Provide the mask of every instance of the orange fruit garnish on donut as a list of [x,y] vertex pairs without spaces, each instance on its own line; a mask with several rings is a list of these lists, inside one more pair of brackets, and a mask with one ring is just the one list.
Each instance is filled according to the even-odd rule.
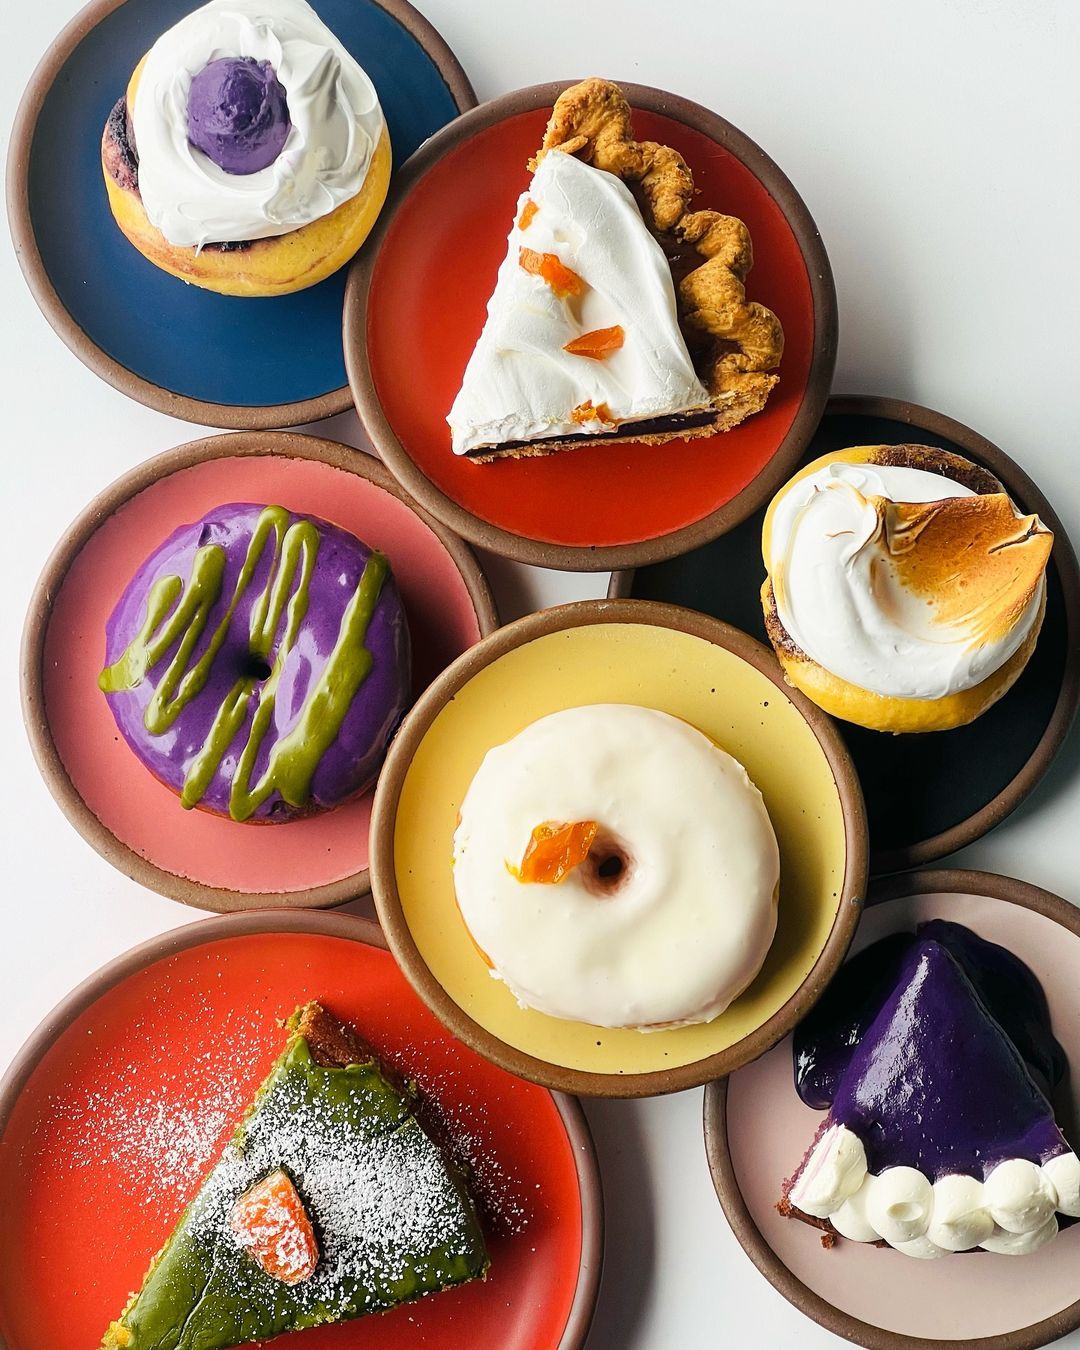
[[319,1251],[312,1225],[303,1203],[290,1178],[284,1171],[278,1169],[246,1192],[237,1200],[229,1218],[229,1227],[241,1246],[267,1274],[287,1285],[296,1285],[311,1277],[319,1261]]
[[596,821],[581,821],[562,824],[544,823],[534,828],[520,866],[515,873],[522,883],[558,884],[566,878],[572,870],[585,861],[595,840],[599,827]]
[[581,277],[564,265],[556,255],[551,253],[542,253],[522,247],[519,251],[519,264],[526,273],[539,276],[547,283],[559,297],[581,296],[586,289],[586,284]]
[[563,350],[570,354],[577,355],[595,360],[602,360],[623,346],[625,339],[625,334],[622,326],[616,325],[608,328],[594,330],[585,333],[565,344]]

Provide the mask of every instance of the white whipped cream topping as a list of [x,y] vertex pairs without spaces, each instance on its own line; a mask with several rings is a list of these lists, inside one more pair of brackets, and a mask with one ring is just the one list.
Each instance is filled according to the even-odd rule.
[[826,1218],[837,1212],[860,1188],[867,1173],[865,1149],[859,1136],[840,1125],[832,1125],[821,1138],[792,1191],[791,1198],[800,1209],[813,1217]]
[[883,1239],[893,1245],[910,1243],[926,1235],[933,1211],[933,1184],[919,1171],[911,1167],[898,1166],[868,1177],[869,1190],[865,1207],[867,1220]]
[[946,1175],[933,1183],[914,1167],[892,1167],[876,1175],[867,1171],[864,1147],[857,1134],[836,1123],[824,1133],[807,1160],[790,1193],[790,1202],[810,1216],[829,1220],[840,1235],[858,1243],[883,1240],[905,1254],[923,1260],[980,1247],[999,1254],[1024,1255],[1048,1243],[1059,1230],[1054,1208],[1076,1218],[1080,1212],[1080,1160],[1073,1151],[1057,1155],[1041,1166],[1018,1158],[999,1163],[983,1181],[964,1175]]
[[933,1217],[927,1231],[928,1238],[939,1247],[949,1251],[966,1251],[978,1246],[994,1233],[995,1224],[986,1202],[983,1184],[974,1177],[958,1174],[941,1177],[934,1184]]
[[1074,1151],[1055,1156],[1043,1165],[1043,1174],[1054,1190],[1056,1198],[1056,1208],[1065,1215],[1072,1217],[1080,1217],[1080,1159]]
[[1041,1227],[1031,1232],[1018,1234],[999,1228],[995,1228],[993,1235],[979,1245],[988,1251],[1006,1255],[1026,1255],[1043,1247],[1057,1235],[1059,1228],[1056,1216],[1051,1216]]
[[[367,75],[305,0],[212,0],[167,31],[152,47],[142,72],[131,113],[139,165],[139,189],[148,218],[172,245],[198,248],[210,242],[248,241],[282,235],[324,217],[360,192],[385,123],[377,94]],[[187,108],[192,80],[208,63],[222,57],[247,57],[270,62],[286,92],[292,125],[280,156],[271,166],[250,175],[229,175],[188,141]]]
[[[776,839],[760,793],[741,765],[695,728],[665,713],[636,705],[581,706],[547,715],[486,754],[465,795],[454,840],[454,883],[462,917],[476,943],[522,1006],[599,1026],[644,1028],[706,1022],[720,1014],[757,974],[775,935],[779,860]],[[523,883],[510,869],[519,867],[536,826],[595,820],[606,835],[619,841],[630,859],[613,894],[599,895],[589,885],[584,864],[557,884]]]
[[773,579],[778,616],[791,638],[813,661],[849,683],[886,697],[933,700],[973,688],[1003,666],[1021,646],[1038,618],[1045,582],[1040,587],[1019,622],[999,641],[973,644],[969,634],[935,623],[931,605],[888,578],[878,540],[878,517],[866,498],[875,496],[902,503],[921,503],[974,495],[971,490],[943,476],[914,468],[835,462],[784,489],[773,512],[768,570]]
[[1056,1206],[1056,1192],[1044,1175],[1039,1165],[1023,1159],[1013,1159],[1002,1162],[991,1171],[984,1181],[984,1198],[995,1224],[1006,1231],[1017,1234],[1027,1234],[1041,1228],[1054,1213]]
[[[696,374],[679,326],[671,270],[661,247],[649,231],[630,192],[619,179],[560,151],[544,156],[526,193],[520,197],[508,246],[488,307],[486,323],[465,371],[462,387],[448,416],[454,454],[513,441],[538,439],[605,430],[600,421],[574,422],[570,412],[585,403],[605,404],[616,422],[635,421],[709,407],[709,396]],[[554,255],[588,285],[583,297],[561,298],[543,278],[525,271],[518,262],[521,248]],[[566,353],[563,346],[581,334],[618,325],[624,330],[624,345],[602,360]],[[538,208],[524,230],[517,225],[529,200]]]

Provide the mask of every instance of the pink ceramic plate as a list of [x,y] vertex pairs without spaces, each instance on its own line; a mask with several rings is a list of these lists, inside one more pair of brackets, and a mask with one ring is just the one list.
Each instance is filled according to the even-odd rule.
[[402,591],[414,644],[415,689],[418,694],[451,661],[498,624],[489,591],[473,555],[461,541],[414,506],[375,460],[351,448],[294,434],[242,433],[190,443],[151,461],[111,486],[72,526],[48,564],[32,601],[24,642],[24,710],[35,753],[50,788],[74,824],[100,852],[135,879],[173,898],[217,911],[278,904],[316,906],[342,903],[368,891],[370,793],[321,816],[274,826],[241,825],[198,810],[185,811],[174,794],[149,774],[120,737],[96,679],[103,663],[105,621],[139,565],[171,531],[225,502],[276,503],[335,522],[388,555]]
[[[845,1241],[824,1251],[816,1231],[775,1211],[782,1183],[802,1158],[822,1116],[802,1104],[793,1087],[790,1037],[765,1056],[706,1092],[706,1141],[714,1183],[728,1219],[754,1263],[785,1296],[810,1317],[853,1342],[878,1350],[928,1350],[932,1346],[971,1350],[1034,1350],[1080,1326],[1080,1224],[1063,1231],[1052,1244],[1027,1259],[982,1253],[934,1261],[918,1261],[891,1250]],[[1065,1100],[1055,1103],[1059,1120],[1073,1144],[1080,1143],[1080,1003],[1075,996],[1080,969],[1080,910],[1026,883],[982,873],[943,870],[917,873],[891,880],[872,895],[851,952],[855,953],[880,937],[938,916],[957,921],[1013,951],[1037,972],[1049,1001],[1054,1029],[1074,1069]]]

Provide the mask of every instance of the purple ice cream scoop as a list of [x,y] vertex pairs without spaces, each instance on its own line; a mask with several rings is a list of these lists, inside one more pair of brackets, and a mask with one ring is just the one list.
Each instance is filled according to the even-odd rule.
[[865,1146],[868,1170],[876,1175],[893,1166],[915,1167],[932,1180],[958,1172],[982,1180],[997,1163],[1016,1157],[1040,1164],[1068,1150],[1048,1099],[1067,1071],[1066,1059],[1052,1031],[1046,998],[1034,974],[1013,954],[958,924],[936,920],[911,933],[884,938],[848,962],[815,1009],[796,1031],[794,1046],[796,1085],[802,1099],[857,1134]]
[[248,57],[225,57],[212,61],[193,78],[189,94],[187,117],[189,141],[226,172],[235,175],[250,175],[273,164],[282,151],[291,128],[286,92],[269,62],[260,62]]
[[122,735],[148,770],[179,794],[183,804],[241,820],[282,821],[330,808],[371,786],[410,698],[410,638],[402,601],[387,560],[345,530],[311,516],[250,504],[229,504],[176,531],[148,558],[124,592],[106,626],[106,667],[99,680]]

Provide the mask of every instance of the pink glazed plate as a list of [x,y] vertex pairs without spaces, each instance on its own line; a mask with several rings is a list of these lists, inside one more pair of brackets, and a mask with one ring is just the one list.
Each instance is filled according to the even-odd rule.
[[412,503],[376,460],[347,446],[291,433],[243,433],[206,438],[169,451],[118,480],[87,508],[61,540],[35,589],[23,639],[23,711],[37,762],[51,791],[73,824],[102,855],[136,881],[184,903],[218,911],[284,905],[318,908],[342,903],[368,893],[370,792],[321,815],[271,826],[254,826],[183,808],[174,794],[150,774],[124,742],[96,682],[104,659],[106,620],[140,564],[175,529],[230,501],[276,504],[331,521],[387,554],[401,590],[414,647],[414,693],[419,694],[443,668],[498,624],[486,580],[468,546]]
[[[779,1292],[809,1317],[848,1340],[873,1350],[1036,1350],[1080,1326],[1080,1223],[1063,1230],[1051,1244],[1026,1258],[979,1252],[937,1261],[915,1260],[893,1250],[842,1240],[826,1251],[816,1230],[775,1211],[782,1184],[802,1159],[823,1116],[802,1104],[793,1085],[791,1037],[725,1082],[711,1083],[705,1098],[705,1137],[711,1172],[725,1214],[748,1255]],[[1021,881],[980,872],[937,870],[898,876],[872,889],[851,955],[890,933],[939,917],[962,923],[1012,951],[1035,970],[1048,998],[1054,1031],[1074,1070],[1055,1113],[1071,1143],[1080,1143],[1080,1005],[1076,993],[1080,964],[1080,909]]]

